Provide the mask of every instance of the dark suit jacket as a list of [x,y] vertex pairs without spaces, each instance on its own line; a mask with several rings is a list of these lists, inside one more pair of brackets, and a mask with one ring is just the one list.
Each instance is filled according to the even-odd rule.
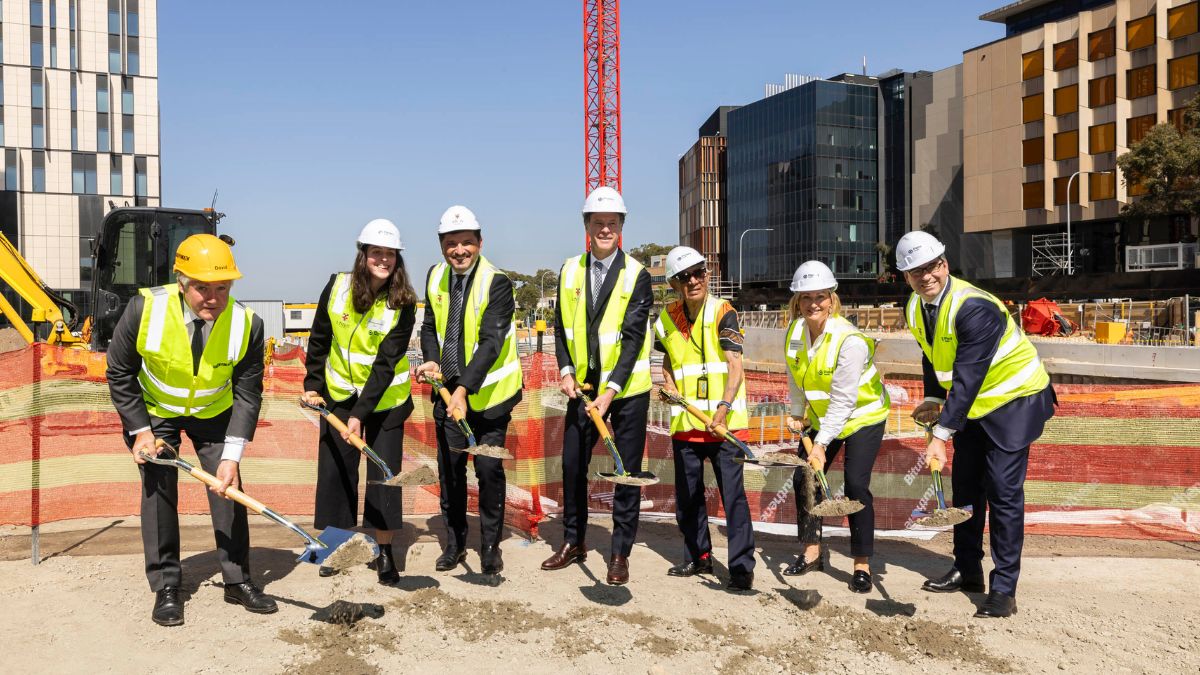
[[[406,355],[415,320],[415,305],[401,307],[399,321],[382,340],[369,376],[357,396],[347,400],[346,404],[350,405],[350,415],[364,421],[375,409],[394,376],[397,363]],[[306,358],[306,375],[303,386],[306,391],[315,391],[325,397],[331,408],[337,407],[327,394],[324,372],[333,339],[332,326],[328,312],[329,297],[336,277],[334,273],[321,293],[310,334]],[[407,417],[412,408],[411,400],[389,412],[389,419],[393,413],[401,416],[400,421]],[[390,428],[391,424],[385,423],[385,428]]]
[[[126,432],[150,426],[150,418],[137,377],[142,367],[142,358],[137,349],[137,339],[146,298],[139,294],[131,299],[116,326],[107,354],[107,377],[111,398]],[[264,323],[256,314],[252,320],[247,353],[234,367],[232,378],[234,399],[226,435],[253,440],[261,406],[263,386]]]
[[[470,393],[478,393],[488,372],[498,359],[505,339],[513,324],[515,308],[512,282],[505,274],[497,273],[493,277],[489,291],[488,304],[479,322],[480,330],[476,349],[470,361],[455,380],[445,383],[452,388],[461,385]],[[420,334],[421,347],[424,361],[432,361],[441,364],[441,349],[438,341],[434,314],[426,299],[426,307]],[[507,415],[522,399],[522,393],[519,389],[515,395],[503,403],[483,412],[484,417],[491,419]],[[469,293],[478,268],[476,264],[464,281],[464,293]],[[428,289],[433,266],[427,273],[424,289]],[[462,310],[466,311],[465,297]],[[441,400],[439,395],[433,403]]]
[[[643,268],[636,281],[622,325],[620,354],[608,381],[623,388],[627,384],[645,340],[653,298],[651,278],[648,271]],[[591,255],[586,255],[587,270],[583,301],[588,310],[586,319],[588,354],[599,354],[598,325],[610,299],[620,271],[625,268],[626,253],[618,250],[606,276],[595,306],[591,304]],[[573,364],[565,337],[561,303],[557,303],[555,313],[556,359],[560,370],[568,365],[574,367],[577,373],[588,364]],[[589,370],[586,381],[594,385],[598,384],[599,372],[598,368]],[[560,293],[561,297],[561,273],[560,269]]]
[[[959,341],[953,367],[953,384],[948,393],[938,382],[935,371],[928,358],[923,356],[923,376],[926,395],[946,399],[937,424],[955,431],[961,431],[968,422],[967,414],[980,390],[1005,331],[1008,317],[990,301],[976,297],[965,299],[955,318],[955,332]],[[1053,415],[1056,398],[1051,385],[1041,392],[1014,400],[978,420],[995,445],[1002,450],[1013,452],[1027,447],[1041,435],[1045,422]]]

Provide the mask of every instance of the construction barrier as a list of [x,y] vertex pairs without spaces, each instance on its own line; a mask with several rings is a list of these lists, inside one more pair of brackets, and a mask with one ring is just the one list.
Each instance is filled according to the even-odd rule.
[[[1200,386],[1136,386],[1058,385],[1061,406],[1032,452],[1027,482],[1027,530],[1032,533],[1200,541]],[[103,354],[37,345],[0,355],[0,524],[32,526],[72,518],[134,516],[139,509],[138,471],[122,441],[120,423],[108,397]],[[313,514],[318,420],[296,404],[304,376],[300,350],[275,355],[266,373],[262,413],[257,433],[241,465],[246,491],[284,514],[301,516]],[[562,511],[561,442],[566,399],[558,390],[558,372],[551,354],[523,356],[526,389],[523,402],[515,409],[507,443],[517,459],[506,463],[508,479],[507,519],[514,529],[536,536],[540,524]],[[879,530],[907,530],[911,509],[932,499],[929,478],[922,465],[923,437],[908,416],[921,395],[919,382],[887,380],[893,403],[885,441],[875,466],[872,484]],[[788,407],[786,375],[750,373],[751,442],[764,451],[795,448],[795,439],[783,426]],[[790,533],[796,518],[792,471],[746,471],[745,483],[753,519],[762,527]],[[674,485],[666,404],[653,400],[644,468],[659,474],[662,483],[643,489],[643,515],[674,517]],[[428,385],[414,385],[415,411],[406,424],[404,470],[436,463],[436,446]],[[437,486],[404,489],[406,514],[426,515],[438,512]],[[181,479],[180,512],[206,513],[207,501],[200,483]],[[597,479],[591,483],[591,506],[597,513],[611,507],[612,484]],[[716,519],[723,516],[715,484],[709,473],[708,513]],[[601,445],[593,454],[592,471],[611,470],[613,464]],[[842,482],[840,458],[828,476],[836,490]],[[184,456],[193,454],[185,441]]]

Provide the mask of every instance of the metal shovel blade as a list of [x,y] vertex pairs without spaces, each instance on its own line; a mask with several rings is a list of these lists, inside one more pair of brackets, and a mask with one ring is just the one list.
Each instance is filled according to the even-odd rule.
[[379,481],[373,480],[367,483],[391,487],[414,487],[432,485],[438,483],[438,478],[435,472],[429,466],[422,466],[416,469],[398,474],[386,480]]
[[795,455],[784,453],[764,453],[756,456],[752,458],[744,456],[740,456],[734,459],[735,462],[754,465],[766,469],[797,469],[805,464],[804,460]]
[[473,454],[479,456],[505,460],[511,460],[515,458],[508,449],[499,446],[489,445],[477,445],[460,449],[451,449],[455,452]]
[[910,514],[914,525],[926,527],[942,527],[955,525],[968,521],[973,515],[973,506],[951,507],[943,509],[936,509],[932,511],[915,510]]
[[659,483],[660,479],[654,473],[642,471],[644,472],[621,474],[610,472],[600,472],[597,474],[599,478],[617,484],[638,487],[653,485]]
[[864,509],[865,505],[859,501],[841,497],[828,498],[816,505],[810,510],[810,514],[822,517],[833,517],[850,515],[858,512]]
[[317,538],[324,547],[320,549],[310,543],[296,561],[320,565],[327,565],[338,569],[342,569],[374,560],[379,554],[379,549],[374,539],[367,535],[336,527],[327,527]]

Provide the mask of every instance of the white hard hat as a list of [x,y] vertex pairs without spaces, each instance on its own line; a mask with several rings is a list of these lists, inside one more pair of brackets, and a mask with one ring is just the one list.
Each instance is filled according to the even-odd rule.
[[706,259],[699,252],[692,248],[684,246],[679,246],[670,250],[667,256],[665,267],[665,275],[669,279],[682,272],[698,264],[706,264]]
[[621,194],[611,187],[601,186],[592,191],[587,197],[582,208],[582,214],[597,213],[601,212],[627,214],[627,210]]
[[808,292],[824,290],[836,290],[838,283],[829,267],[819,261],[811,260],[803,263],[797,268],[793,276],[790,288],[791,292]]
[[361,245],[374,245],[394,249],[400,251],[404,250],[397,227],[388,219],[379,218],[371,220],[361,231],[357,241]]
[[441,217],[438,229],[438,235],[460,231],[480,231],[481,227],[473,212],[465,206],[455,205],[446,210]]
[[945,253],[945,246],[935,237],[924,231],[919,230],[906,233],[899,241],[896,246],[896,266],[901,272],[913,269],[936,259]]

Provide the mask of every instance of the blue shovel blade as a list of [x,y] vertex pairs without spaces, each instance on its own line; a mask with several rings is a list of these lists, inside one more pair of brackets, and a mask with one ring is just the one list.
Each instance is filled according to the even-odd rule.
[[[320,565],[335,551],[351,539],[356,533],[352,531],[335,527],[328,527],[317,537],[320,542],[325,545],[322,549],[309,545],[296,561]],[[379,552],[378,545],[371,537],[364,535],[372,548],[373,556],[378,556]]]

